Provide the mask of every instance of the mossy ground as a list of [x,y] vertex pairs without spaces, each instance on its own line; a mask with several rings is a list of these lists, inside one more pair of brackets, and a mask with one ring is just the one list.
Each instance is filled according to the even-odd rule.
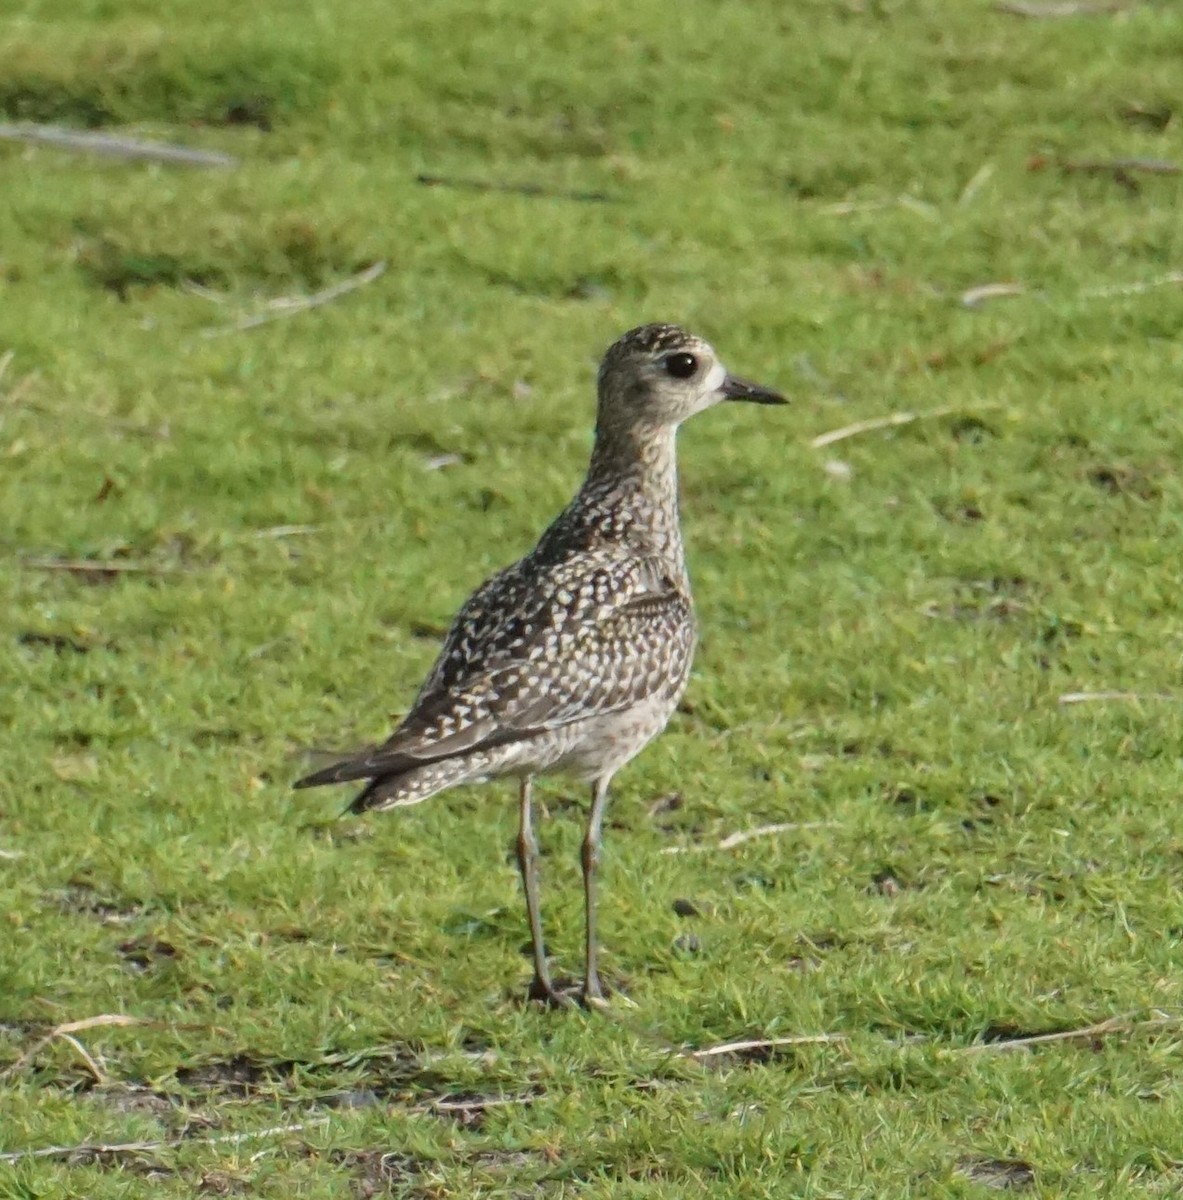
[[[0,1191],[11,1196],[771,1196],[1171,1195],[1183,1188],[1183,972],[1179,563],[1183,555],[1180,291],[1153,282],[1183,266],[1179,176],[1063,169],[1065,160],[1181,159],[1180,23],[1170,4],[1028,21],[976,0],[515,4],[256,4],[48,0],[23,6],[0,37],[0,115],[160,137],[238,155],[234,170],[187,171],[0,144],[0,515],[0,589],[0,1151],[95,1142],[151,1142],[142,1152],[0,1163]],[[344,795],[291,792],[308,748],[380,737],[433,657],[439,631],[473,584],[524,549],[577,484],[588,448],[595,357],[624,327],[677,319],[712,337],[732,367],[790,392],[792,409],[714,411],[682,434],[686,528],[704,639],[683,715],[619,780],[608,833],[602,921],[607,968],[635,1004],[605,1018],[523,1007],[525,919],[510,848],[516,818],[508,784],[457,793],[391,817],[336,821]],[[560,782],[546,787],[544,910],[551,947],[574,971],[581,928],[577,851],[584,798]],[[380,260],[386,273],[339,301],[261,327],[207,338],[272,298],[329,287]],[[669,1048],[825,1032],[847,1039],[694,1063]],[[1158,1025],[1017,1051],[989,1046],[1118,1016]],[[862,419],[943,409],[949,413],[812,449],[813,436]],[[37,1046],[53,1027],[107,1013],[145,1024],[86,1028]],[[421,184],[423,175],[541,188],[543,195]],[[802,828],[718,850],[730,832],[790,820]],[[1024,293],[964,307],[966,288],[1021,283]],[[53,559],[113,561],[142,571],[50,571]],[[1120,692],[1126,697],[1062,705],[1070,692]]]

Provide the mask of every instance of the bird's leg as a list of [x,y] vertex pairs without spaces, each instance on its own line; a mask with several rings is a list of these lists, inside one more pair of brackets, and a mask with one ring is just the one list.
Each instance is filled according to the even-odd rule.
[[596,780],[593,785],[589,819],[581,850],[586,912],[586,938],[584,1000],[589,1006],[603,1003],[605,999],[598,973],[598,957],[596,923],[596,876],[601,857],[601,834],[610,778],[606,776]]
[[529,990],[530,998],[557,1004],[570,1003],[555,990],[549,974],[543,937],[539,899],[538,872],[538,846],[532,826],[532,777],[526,776],[520,782],[520,819],[516,850],[525,893],[532,947],[534,977]]

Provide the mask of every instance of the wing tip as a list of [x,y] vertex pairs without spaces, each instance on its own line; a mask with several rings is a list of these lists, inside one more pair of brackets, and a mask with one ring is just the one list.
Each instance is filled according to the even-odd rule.
[[364,763],[359,763],[355,758],[335,763],[303,777],[291,784],[295,791],[312,787],[331,785],[365,777],[364,773],[360,775],[354,773],[359,766],[364,767]]
[[324,786],[370,778],[378,772],[372,760],[377,748],[370,747],[359,751],[345,758],[338,757],[321,768],[298,779],[291,785],[294,791],[313,787]]
[[372,798],[374,787],[373,780],[369,785],[353,798],[341,815],[360,815],[370,810],[374,805]]

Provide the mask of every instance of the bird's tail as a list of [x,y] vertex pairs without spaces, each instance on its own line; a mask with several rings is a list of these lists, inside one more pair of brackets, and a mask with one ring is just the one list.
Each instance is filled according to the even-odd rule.
[[372,810],[381,810],[417,804],[444,790],[464,783],[475,782],[485,777],[488,762],[484,754],[438,760],[401,772],[381,775],[371,779],[365,788],[352,802],[347,811],[357,814]]

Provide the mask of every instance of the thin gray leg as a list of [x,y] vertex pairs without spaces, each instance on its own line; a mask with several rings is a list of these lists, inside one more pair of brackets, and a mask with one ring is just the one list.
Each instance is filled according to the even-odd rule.
[[516,850],[525,893],[532,946],[534,977],[529,992],[530,998],[562,1003],[563,999],[556,993],[549,974],[543,937],[539,899],[538,868],[538,847],[532,824],[532,778],[527,776],[520,781],[520,819]]
[[596,920],[596,874],[601,860],[602,826],[608,795],[610,777],[603,777],[593,783],[590,814],[581,852],[586,906],[586,938],[584,1000],[589,1003],[604,1002],[604,997],[599,977]]

